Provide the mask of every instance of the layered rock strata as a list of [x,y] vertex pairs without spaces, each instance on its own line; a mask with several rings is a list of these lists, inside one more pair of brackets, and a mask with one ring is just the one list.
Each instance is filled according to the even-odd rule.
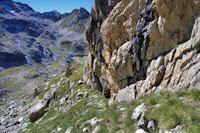
[[147,92],[159,91],[168,89],[173,90],[178,90],[183,88],[198,87],[200,80],[199,63],[200,59],[199,52],[199,47],[200,31],[199,26],[200,4],[198,0],[128,0],[124,1],[104,0],[96,0],[91,12],[86,29],[85,40],[90,52],[85,70],[84,81],[96,89],[100,90],[104,95],[108,97],[111,95],[116,101],[131,100]]

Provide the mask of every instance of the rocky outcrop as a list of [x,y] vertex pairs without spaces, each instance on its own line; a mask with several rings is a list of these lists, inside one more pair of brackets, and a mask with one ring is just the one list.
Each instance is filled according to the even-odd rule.
[[119,91],[116,97],[116,101],[130,101],[135,98],[139,95],[142,95],[147,92],[152,92],[166,90],[176,91],[181,89],[185,89],[199,87],[200,85],[200,30],[200,17],[198,17],[195,22],[192,34],[190,39],[184,43],[179,45],[164,56],[162,55],[155,59],[151,61],[151,62],[147,70],[146,76],[147,76],[145,80],[138,81],[137,83],[131,85],[126,87],[126,88]]
[[[108,97],[111,91],[111,97],[117,101],[130,100],[135,98],[147,92],[160,91],[164,89],[178,90],[178,89],[194,87],[199,85],[199,41],[199,17],[200,13],[199,2],[195,0],[184,0],[180,1],[176,0],[139,0],[117,1],[106,1],[96,0],[89,18],[86,30],[85,41],[91,53],[88,58],[87,64],[85,70],[84,81],[94,88],[98,89]],[[105,8],[105,12],[101,11]],[[193,29],[194,22],[195,24]]]
[[47,102],[40,102],[38,103],[30,109],[30,113],[31,112],[29,116],[29,120],[32,122],[36,121],[37,120],[41,117],[46,113],[46,108],[47,108],[49,103]]

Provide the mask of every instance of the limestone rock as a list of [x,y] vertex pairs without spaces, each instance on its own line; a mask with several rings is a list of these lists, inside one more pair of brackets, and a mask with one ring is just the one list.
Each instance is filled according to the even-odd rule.
[[135,133],[149,133],[147,132],[142,129],[137,129]]
[[22,123],[24,120],[24,118],[22,116],[19,120],[18,118],[18,122]]
[[57,131],[58,132],[59,132],[63,129],[61,128],[60,127],[56,129]]
[[132,115],[131,118],[137,120],[138,119],[142,116],[144,116],[145,106],[143,102],[142,104],[135,108],[135,110]]
[[43,116],[46,112],[45,110],[48,106],[47,102],[40,102],[34,106],[30,109],[30,113],[31,112],[29,116],[29,120],[32,122],[36,121],[38,119]]
[[147,127],[147,128],[151,130],[155,130],[156,128],[155,122],[156,121],[152,120],[148,122]]
[[67,133],[71,133],[72,127],[70,127],[64,132]]
[[100,122],[101,120],[102,122],[102,119],[98,119],[96,117],[92,118],[92,119],[87,121],[87,123],[88,123],[92,126],[94,126]]
[[88,128],[83,128],[83,132],[88,132]]
[[127,1],[120,1],[114,8],[110,13],[106,20],[103,23],[101,27],[101,32],[104,42],[103,56],[107,64],[109,64],[112,54],[113,53],[115,49],[117,49],[123,44],[132,38],[136,31],[136,29],[137,21],[141,18],[140,16],[140,12],[144,9],[145,1],[146,0],[135,0],[129,1],[131,0]]
[[200,84],[200,55],[199,51],[200,47],[200,42],[198,41],[200,38],[199,32],[200,34],[199,26],[200,18],[197,18],[194,25],[193,31],[189,40],[179,45],[164,56],[160,56],[152,61],[147,69],[146,76],[147,76],[145,80],[138,82],[118,91],[118,93],[115,98],[116,103],[117,102],[122,101],[130,101],[147,92],[152,92],[166,90],[171,90],[175,91],[181,89],[186,89],[198,87]]
[[95,129],[91,132],[94,133],[98,133],[100,130],[100,126],[99,126],[95,127]]
[[131,100],[136,98],[136,88],[135,90],[136,86],[134,83],[133,85],[127,86],[125,89],[119,90],[117,95],[115,99],[116,103],[117,102],[125,101],[130,102]]
[[143,129],[148,129],[146,128],[148,123],[146,122],[148,122],[143,115],[142,118],[141,116],[138,122],[138,127],[142,128]]
[[85,72],[83,76],[83,81],[87,84],[91,86],[93,88],[102,92],[103,88],[102,90],[102,86],[99,79],[95,74],[94,70],[93,69],[93,62],[92,62],[94,57],[90,54],[92,53],[89,53],[88,58],[84,72]]
[[85,41],[90,51],[84,73],[84,81],[93,88],[98,90],[108,97],[111,94],[112,99],[116,101],[130,101],[146,93],[151,92],[160,91],[164,89],[173,90],[177,90],[185,88],[195,87],[200,85],[200,74],[199,70],[200,66],[199,60],[200,38],[200,21],[198,17],[200,14],[199,0],[128,0],[124,1],[120,0],[96,0],[91,12],[86,29],[85,36]]

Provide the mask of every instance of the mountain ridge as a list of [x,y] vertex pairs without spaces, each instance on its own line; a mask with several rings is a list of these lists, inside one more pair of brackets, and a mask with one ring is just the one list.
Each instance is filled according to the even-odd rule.
[[[57,60],[61,58],[68,58],[66,54],[60,55],[59,53],[63,51],[63,48],[57,49],[57,52],[52,51],[51,47],[59,45],[60,41],[65,40],[62,33],[60,35],[60,31],[64,29],[68,36],[72,36],[73,39],[67,38],[71,43],[66,45],[71,45],[76,48],[80,47],[80,50],[73,52],[72,50],[71,54],[75,54],[75,52],[81,52],[87,51],[85,44],[84,46],[83,38],[81,34],[86,24],[87,16],[89,13],[84,8],[78,9],[74,9],[73,14],[68,13],[71,18],[67,18],[66,14],[63,15],[56,11],[47,12],[43,13],[36,12],[30,7],[28,5],[17,2],[2,0],[0,3],[0,30],[1,36],[0,40],[1,46],[1,54],[10,55],[10,58],[6,58],[6,56],[2,56],[0,60],[0,67],[7,68],[14,66],[19,66],[27,63],[30,64],[36,64],[38,63],[47,64]],[[82,11],[84,11],[85,17],[75,21],[68,26],[64,27],[57,23],[57,21],[62,20],[63,24],[64,23],[79,14],[81,16]],[[17,60],[14,64],[7,62],[12,56],[15,57],[15,52],[20,53],[20,57],[17,59],[22,59],[21,56],[26,60],[21,63],[17,64]],[[71,27],[69,26],[74,27],[79,30],[79,33],[73,29],[67,30]],[[86,23],[82,23],[83,20]],[[83,25],[79,25],[80,22]],[[14,60],[13,58],[10,60]]]

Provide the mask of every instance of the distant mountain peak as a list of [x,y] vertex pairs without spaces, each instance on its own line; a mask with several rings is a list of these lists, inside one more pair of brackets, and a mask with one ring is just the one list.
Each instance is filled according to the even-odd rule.
[[56,10],[52,10],[54,11],[45,12],[42,14],[46,16],[45,17],[50,19],[54,21],[59,21],[57,20],[61,19],[62,14],[58,11]]
[[89,14],[89,13],[85,8],[81,7],[80,9],[75,9],[70,13],[84,13]]
[[61,13],[60,12],[56,10],[51,10],[53,11],[43,12],[43,14],[46,13],[58,14],[61,15]]
[[85,9],[81,7],[80,9],[75,9],[70,13],[66,13],[61,16],[60,25],[61,28],[66,29],[64,28],[69,28],[69,30],[75,31],[79,33],[83,33],[84,32],[88,17],[89,17],[89,12]]

